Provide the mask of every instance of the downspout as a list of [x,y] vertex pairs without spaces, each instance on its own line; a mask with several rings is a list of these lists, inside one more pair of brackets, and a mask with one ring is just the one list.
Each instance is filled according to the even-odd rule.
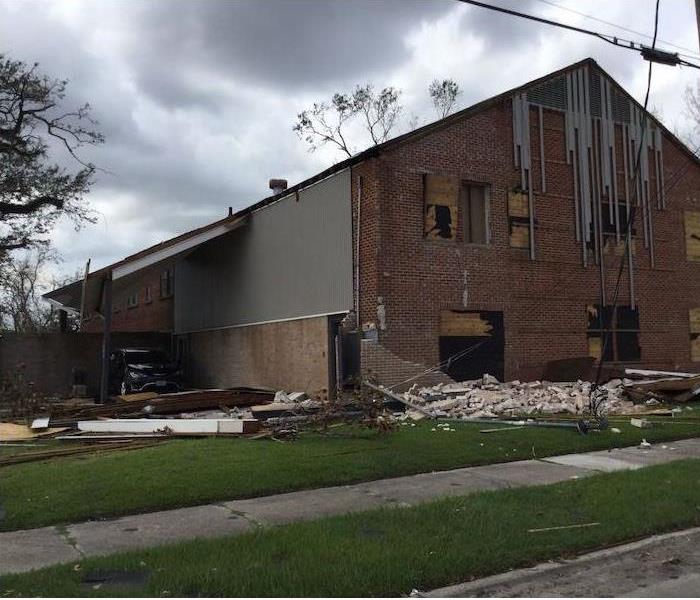
[[360,250],[361,228],[361,214],[362,192],[362,187],[363,181],[362,176],[358,175],[357,178],[357,212],[356,235],[355,269],[355,310],[358,327],[358,331],[360,328]]
[[100,402],[103,404],[108,402],[109,398],[109,364],[111,340],[112,296],[112,273],[110,272],[105,280],[103,284],[103,296],[102,300],[103,320],[103,332],[101,356]]

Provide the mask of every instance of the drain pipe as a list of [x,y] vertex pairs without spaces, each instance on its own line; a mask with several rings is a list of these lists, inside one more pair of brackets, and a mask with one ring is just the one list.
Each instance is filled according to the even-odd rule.
[[355,311],[357,316],[358,326],[360,322],[360,250],[361,228],[361,219],[362,191],[363,181],[362,176],[358,175],[357,178],[357,212],[356,235],[355,272]]

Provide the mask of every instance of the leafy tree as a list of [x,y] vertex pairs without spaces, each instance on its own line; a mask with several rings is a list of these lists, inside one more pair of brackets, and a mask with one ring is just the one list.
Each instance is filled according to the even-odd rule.
[[[63,108],[67,81],[53,79],[39,73],[37,64],[29,65],[0,55],[0,256],[11,250],[31,247],[42,242],[58,218],[65,215],[72,218],[77,227],[84,221],[94,221],[84,199],[92,182],[95,171],[94,164],[83,162],[75,152],[84,144],[100,144],[104,137],[94,129],[96,122],[90,116],[90,107],[88,103],[74,110]],[[60,147],[81,165],[76,172],[71,172],[52,162],[51,152]]]
[[453,79],[445,79],[439,82],[436,78],[429,86],[428,91],[439,117],[443,118],[450,114],[461,91],[458,84]]
[[349,141],[348,128],[359,118],[364,131],[368,136],[370,145],[377,145],[387,140],[395,127],[402,108],[399,102],[400,90],[387,86],[377,93],[370,83],[363,86],[358,85],[352,93],[335,93],[329,102],[314,103],[312,107],[299,113],[293,131],[309,145],[309,150],[313,151],[328,143],[335,146],[349,157],[355,152]]

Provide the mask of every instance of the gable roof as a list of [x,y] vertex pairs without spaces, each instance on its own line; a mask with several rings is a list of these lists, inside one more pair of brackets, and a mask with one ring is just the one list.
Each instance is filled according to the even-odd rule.
[[[116,269],[120,269],[129,264],[212,230],[223,225],[239,222],[251,213],[299,191],[334,174],[401,146],[415,141],[477,114],[500,103],[508,100],[515,95],[584,66],[588,66],[597,70],[614,84],[617,90],[643,110],[643,106],[630,94],[591,57],[582,60],[503,92],[428,124],[371,147],[337,163],[326,169],[278,193],[265,198],[227,217],[149,247],[94,272],[90,276],[104,276]],[[647,111],[647,116],[668,136],[671,141],[693,161],[700,166],[700,158],[689,148],[655,116]],[[78,281],[48,293],[43,297],[56,300],[59,292],[82,283]]]

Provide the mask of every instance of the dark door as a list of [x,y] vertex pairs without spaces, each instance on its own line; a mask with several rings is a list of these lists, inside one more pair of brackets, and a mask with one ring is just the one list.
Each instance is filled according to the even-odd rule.
[[457,381],[476,379],[487,373],[503,381],[504,375],[504,334],[503,313],[496,311],[442,311],[439,342],[440,360],[443,365],[442,371]]

